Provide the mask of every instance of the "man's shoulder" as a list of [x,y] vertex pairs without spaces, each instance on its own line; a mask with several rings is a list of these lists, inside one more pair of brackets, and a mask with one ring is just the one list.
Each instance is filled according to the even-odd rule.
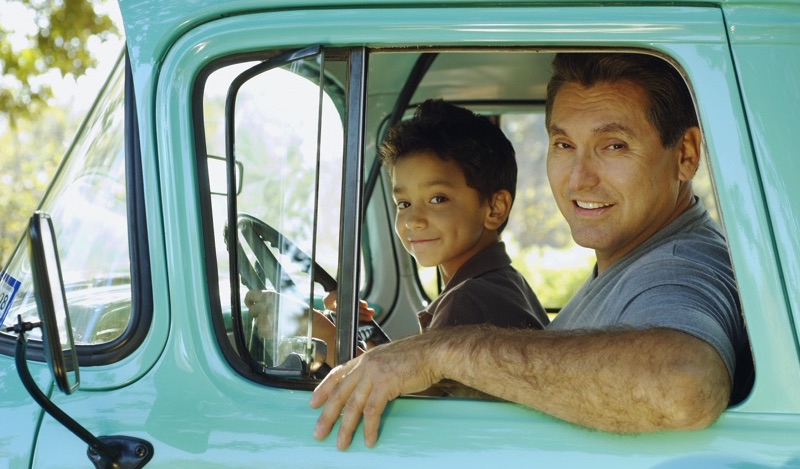
[[716,232],[708,230],[695,230],[697,231],[682,232],[664,239],[645,250],[633,259],[624,271],[626,273],[637,270],[645,266],[674,264],[678,265],[695,264],[718,270],[730,270],[731,266],[728,248],[724,238]]
[[623,274],[649,264],[681,261],[709,266],[713,268],[722,268],[726,270],[730,268],[730,262],[727,244],[722,232],[699,201],[684,213],[625,257],[616,270]]

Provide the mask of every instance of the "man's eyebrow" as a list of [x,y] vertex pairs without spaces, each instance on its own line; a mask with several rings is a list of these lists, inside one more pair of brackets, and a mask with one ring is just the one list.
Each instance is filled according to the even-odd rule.
[[551,124],[547,129],[548,135],[567,135],[567,132],[556,125]]
[[621,133],[627,136],[632,136],[633,132],[631,128],[622,124],[618,123],[608,123],[596,128],[591,131],[596,134],[607,133]]
[[[632,136],[633,132],[631,128],[622,124],[621,123],[613,123],[604,124],[591,130],[593,134],[612,133],[621,133],[627,136]],[[567,136],[568,132],[556,125],[551,125],[548,129],[548,135],[563,135]]]

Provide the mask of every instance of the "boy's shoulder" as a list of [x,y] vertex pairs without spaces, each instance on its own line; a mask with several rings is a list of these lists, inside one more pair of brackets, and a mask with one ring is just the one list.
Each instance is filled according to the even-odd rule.
[[464,264],[445,289],[419,316],[424,328],[431,327],[489,323],[502,327],[542,327],[549,322],[547,315],[535,294],[520,272],[514,269],[502,243],[497,243],[482,251]]
[[457,286],[467,280],[477,278],[506,267],[511,268],[511,260],[507,253],[503,242],[497,242],[485,248],[474,255],[461,266],[451,280],[446,290],[453,286]]

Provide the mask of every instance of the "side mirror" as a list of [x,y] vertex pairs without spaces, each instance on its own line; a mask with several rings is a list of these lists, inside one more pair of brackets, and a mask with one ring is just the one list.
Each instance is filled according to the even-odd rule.
[[153,456],[153,444],[139,438],[120,435],[97,437],[55,405],[38,387],[29,371],[26,358],[27,341],[24,333],[41,326],[45,356],[58,387],[68,395],[79,387],[78,362],[70,322],[53,225],[48,214],[36,211],[30,219],[28,238],[35,296],[41,323],[24,322],[20,314],[16,327],[11,328],[19,334],[15,352],[15,363],[22,383],[33,399],[50,415],[70,431],[89,445],[87,456],[96,468],[138,469],[145,466]]
[[30,221],[28,237],[35,296],[42,325],[42,335],[45,357],[59,389],[66,394],[70,394],[79,387],[78,363],[68,310],[53,224],[48,214],[36,211]]

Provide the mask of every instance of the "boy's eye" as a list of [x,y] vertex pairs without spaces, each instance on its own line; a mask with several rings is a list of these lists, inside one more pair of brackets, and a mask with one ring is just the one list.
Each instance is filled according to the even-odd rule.
[[430,199],[430,203],[433,204],[439,204],[447,201],[447,198],[443,196],[435,196]]
[[397,209],[403,209],[407,208],[410,204],[408,202],[404,201],[397,201],[396,204]]

